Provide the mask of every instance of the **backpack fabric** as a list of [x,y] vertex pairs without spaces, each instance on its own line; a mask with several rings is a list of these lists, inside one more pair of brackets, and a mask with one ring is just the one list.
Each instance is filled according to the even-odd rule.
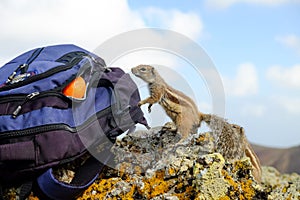
[[[80,184],[83,179],[74,178],[76,183],[68,185],[59,183],[53,179],[53,188],[48,180],[53,178],[51,168],[71,161],[83,155],[92,148],[108,140],[113,144],[117,136],[134,127],[137,122],[148,126],[141,110],[137,105],[140,99],[137,87],[128,74],[119,68],[108,68],[102,58],[75,45],[55,45],[31,50],[17,57],[0,68],[0,185],[8,185],[26,181],[39,176],[38,180],[41,190],[53,199],[67,199],[78,195],[78,191],[86,188],[96,177],[104,163],[93,162],[90,166],[95,165],[97,169],[87,166],[89,173],[80,176],[91,178],[85,178],[85,183]],[[86,82],[86,89],[82,98],[76,98],[63,94],[63,89],[79,76]],[[109,154],[105,154],[103,160],[109,160]],[[58,191],[64,185],[67,190]],[[57,190],[57,195],[50,196]]]

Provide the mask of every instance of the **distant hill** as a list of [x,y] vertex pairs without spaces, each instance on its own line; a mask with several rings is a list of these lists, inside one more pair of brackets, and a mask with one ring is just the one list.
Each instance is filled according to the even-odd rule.
[[272,166],[279,170],[282,173],[291,173],[295,172],[299,174],[300,174],[300,146],[298,146],[290,148],[283,149],[277,148],[271,148],[252,144],[252,145],[260,160],[262,165],[265,166]]

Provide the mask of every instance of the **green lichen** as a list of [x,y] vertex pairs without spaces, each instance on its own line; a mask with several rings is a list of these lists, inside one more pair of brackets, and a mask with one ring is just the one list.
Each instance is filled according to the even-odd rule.
[[222,170],[225,164],[224,158],[223,158],[221,154],[217,153],[213,154],[210,154],[203,157],[204,161],[205,159],[206,164],[210,165],[210,167],[208,168],[204,168],[203,170],[203,166],[199,164],[196,164],[194,168],[194,177],[195,175],[194,185],[196,189],[196,192],[198,192],[197,199],[218,199],[226,195],[229,187],[229,185],[224,179],[222,174]]

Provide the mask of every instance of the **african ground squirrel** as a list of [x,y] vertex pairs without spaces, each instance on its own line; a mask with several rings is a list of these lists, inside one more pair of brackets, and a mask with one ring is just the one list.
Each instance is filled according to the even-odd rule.
[[252,174],[256,181],[261,182],[261,165],[259,160],[257,156],[252,147],[248,141],[245,134],[244,128],[239,126],[235,124],[230,124],[224,119],[215,115],[206,114],[203,115],[203,119],[209,126],[212,130],[214,137],[215,141],[215,145],[216,151],[223,155],[224,158],[230,162],[237,160],[239,160],[245,156],[249,157],[253,167]]
[[155,103],[159,103],[163,108],[167,114],[172,120],[176,126],[177,130],[182,136],[180,141],[181,143],[192,133],[196,133],[198,127],[200,127],[202,119],[202,113],[198,111],[197,107],[193,100],[181,92],[169,86],[159,74],[153,66],[147,65],[140,65],[131,69],[133,74],[148,83],[148,85],[150,92],[150,97],[147,98],[139,102],[138,105],[140,106],[147,103],[149,104],[148,111],[151,112],[151,106]]

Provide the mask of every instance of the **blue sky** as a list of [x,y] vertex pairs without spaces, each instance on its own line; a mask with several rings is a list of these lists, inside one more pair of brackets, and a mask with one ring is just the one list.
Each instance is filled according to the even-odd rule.
[[[0,2],[0,66],[24,51],[40,46],[62,43],[73,43],[92,51],[103,42],[115,35],[140,28],[155,27],[169,29],[185,35],[199,44],[213,61],[223,80],[226,97],[226,117],[231,122],[239,124],[245,127],[247,135],[250,141],[259,144],[278,147],[286,147],[300,144],[300,20],[300,0],[206,0],[200,1],[194,0],[178,1],[166,0],[162,1],[156,0],[113,0],[109,1],[99,0],[5,0]],[[115,63],[128,69],[128,67],[138,63],[156,59],[156,63],[175,68],[180,74],[183,69],[177,66],[183,63],[176,58],[158,55],[154,52],[147,51],[140,55],[131,54]],[[209,95],[201,86],[200,93],[205,93],[202,98],[200,94],[195,94],[199,109],[209,112]],[[191,88],[196,87],[194,82],[189,83]],[[189,74],[182,74],[186,78]]]

